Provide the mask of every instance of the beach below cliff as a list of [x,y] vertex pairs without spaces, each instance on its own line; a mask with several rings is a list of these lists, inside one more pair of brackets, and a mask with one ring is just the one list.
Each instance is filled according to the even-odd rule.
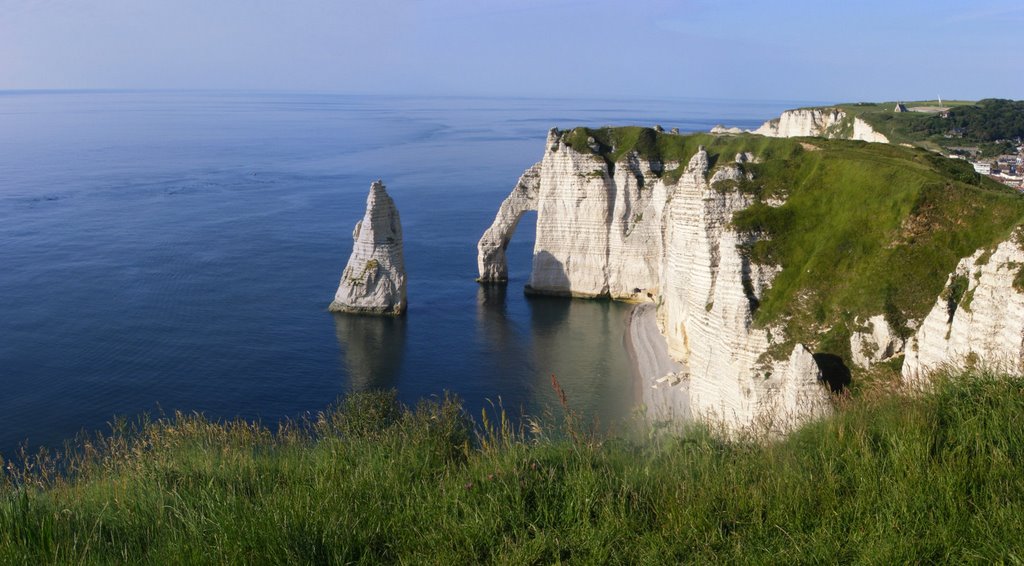
[[686,368],[669,356],[667,342],[657,326],[657,307],[651,303],[643,303],[635,306],[630,313],[625,338],[627,351],[633,366],[634,374],[639,390],[638,399],[646,405],[648,416],[656,420],[687,420],[691,418],[688,388],[689,382],[684,376]]

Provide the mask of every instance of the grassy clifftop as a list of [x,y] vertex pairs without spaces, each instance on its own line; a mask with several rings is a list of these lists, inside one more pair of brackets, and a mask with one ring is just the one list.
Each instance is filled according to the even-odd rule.
[[838,355],[850,363],[849,337],[859,321],[882,313],[899,332],[910,334],[905,322],[925,317],[961,258],[1007,239],[1014,228],[1024,222],[1024,196],[974,172],[969,163],[940,156],[922,149],[842,140],[769,138],[753,135],[671,135],[643,127],[590,129],[580,128],[563,133],[563,139],[577,151],[597,152],[612,164],[633,150],[646,157],[683,164],[661,174],[666,181],[673,184],[698,146],[705,146],[713,167],[732,162],[738,152],[752,152],[759,162],[741,165],[753,180],[718,188],[748,192],[756,203],[735,216],[732,223],[739,230],[758,235],[760,240],[746,251],[754,262],[782,265],[783,269],[755,311],[757,324],[785,324],[788,345],[798,340],[819,352]]
[[[763,236],[749,251],[754,261],[782,265],[783,269],[763,299],[755,316],[760,323],[785,322],[788,337],[811,345],[820,351],[839,355],[849,361],[849,333],[855,329],[855,320],[883,313],[896,331],[909,336],[906,321],[925,317],[960,259],[980,248],[991,247],[1008,238],[1013,229],[1024,220],[1024,199],[1016,192],[975,174],[967,163],[946,159],[925,151],[880,144],[838,141],[816,141],[819,151],[803,151],[786,160],[767,160],[751,168],[755,179],[747,184],[758,193],[758,202],[732,219],[736,228]],[[785,195],[785,205],[774,207],[765,202],[764,193]]]
[[683,431],[679,436],[623,434],[599,439],[571,421],[555,433],[531,434],[472,425],[453,401],[426,403],[414,410],[402,408],[387,394],[358,394],[304,427],[292,426],[275,433],[245,422],[213,423],[192,416],[151,423],[133,435],[114,434],[80,446],[80,457],[70,462],[74,478],[62,479],[51,472],[68,461],[12,470],[0,484],[0,562],[14,564],[87,563],[273,563],[580,564],[779,563],[1017,563],[1024,555],[1024,437],[1013,424],[1024,420],[1024,381],[985,375],[970,375],[944,382],[926,396],[866,395],[844,401],[837,415],[805,427],[777,443],[724,442],[703,427]]
[[[1004,141],[1024,137],[1024,101],[997,99],[987,99],[978,101],[923,101],[903,103],[907,108],[928,110],[895,112],[897,102],[867,103],[845,103],[816,109],[840,109],[846,114],[846,118],[830,128],[825,137],[848,139],[853,136],[853,119],[858,117],[894,144],[903,144],[935,151],[950,151],[950,147],[967,146],[978,147],[983,156],[994,155],[1014,150]],[[568,131],[563,139],[578,151],[592,151],[594,144],[589,143],[588,138],[594,139],[601,153],[612,163],[632,148],[646,154],[662,156],[665,160],[677,160],[690,155],[696,150],[696,145],[681,143],[649,128],[635,127],[618,127],[597,129],[579,128]],[[695,136],[687,136],[696,141]]]
[[[634,151],[646,159],[658,160],[664,163],[674,162],[684,166],[701,146],[705,146],[713,167],[720,157],[726,160],[722,163],[731,162],[737,153],[750,151],[765,159],[785,159],[800,151],[801,147],[798,141],[786,139],[775,139],[749,135],[729,136],[717,136],[709,134],[694,134],[682,135],[659,132],[650,128],[635,126],[626,127],[578,128],[562,132],[562,141],[578,152],[599,154],[610,165],[617,163],[629,153]],[[664,172],[670,182],[675,182],[683,170],[682,166],[677,169],[669,169]]]
[[977,147],[986,156],[1012,151],[1012,147],[1000,141],[1024,137],[1024,101],[997,99],[986,99],[978,101],[930,101],[907,102],[903,104],[907,109],[924,108],[927,112],[895,112],[896,102],[870,103],[847,103],[834,106],[844,111],[848,116],[861,118],[876,131],[886,136],[891,143],[907,144],[932,150],[948,151],[950,147],[967,146]]

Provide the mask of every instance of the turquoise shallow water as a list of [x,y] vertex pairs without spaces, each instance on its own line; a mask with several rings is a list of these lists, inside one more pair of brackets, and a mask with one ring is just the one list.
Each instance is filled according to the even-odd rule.
[[[556,373],[574,407],[608,422],[628,413],[636,401],[622,337],[628,306],[606,302],[523,296],[532,250],[533,217],[524,220],[510,250],[510,284],[504,289],[476,285],[475,244],[520,173],[540,157],[546,132],[551,126],[658,123],[686,131],[705,130],[720,122],[749,127],[799,102],[638,101],[370,97],[237,93],[71,92],[0,92],[0,303],[0,453],[9,454],[21,443],[55,446],[82,429],[101,429],[115,416],[178,410],[273,421],[320,410],[349,390],[393,386],[406,402],[447,390],[460,394],[474,413],[500,398],[506,407],[537,414],[554,401],[549,375]],[[333,315],[325,311],[351,248],[351,229],[361,216],[369,183],[383,177],[400,210],[406,243],[409,309],[405,319],[389,320]]]

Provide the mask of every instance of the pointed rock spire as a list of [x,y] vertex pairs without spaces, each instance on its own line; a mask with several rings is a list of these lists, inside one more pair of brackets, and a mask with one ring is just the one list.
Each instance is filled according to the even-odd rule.
[[340,312],[391,315],[401,315],[406,308],[406,275],[404,266],[402,232],[398,210],[380,179],[371,184],[364,216],[356,225],[353,232],[353,250],[343,273],[334,299],[329,307],[329,311]]

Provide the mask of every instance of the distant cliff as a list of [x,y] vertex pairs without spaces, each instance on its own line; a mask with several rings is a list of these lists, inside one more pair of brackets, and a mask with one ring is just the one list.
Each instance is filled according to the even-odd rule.
[[853,116],[838,108],[811,108],[784,111],[779,118],[768,121],[752,132],[771,137],[823,137],[833,139],[846,139],[888,144],[889,138],[875,131],[869,124],[859,117]]
[[[692,414],[721,419],[736,428],[769,421],[781,429],[829,411],[827,385],[840,388],[860,366],[898,361],[962,257],[1005,240],[1024,217],[1024,200],[953,162],[918,150],[886,145],[824,140],[813,143],[748,135],[677,135],[635,127],[550,131],[542,160],[524,173],[478,245],[480,281],[497,282],[507,279],[504,251],[524,211],[538,212],[533,267],[527,288],[531,292],[656,303],[658,323],[683,371],[677,386],[687,388]],[[838,124],[836,115],[813,114],[778,123],[779,131],[793,132],[797,119],[827,129]]]
[[[978,101],[924,101],[843,103],[829,106],[796,109],[783,112],[779,117],[766,122],[750,132],[772,137],[821,137],[831,139],[843,139],[914,146],[942,153],[969,157],[990,156],[1011,152],[1020,144],[1015,141],[1024,135],[1024,101],[997,99],[985,99]],[[736,134],[744,132],[736,127],[715,126],[710,132],[717,134]]]

